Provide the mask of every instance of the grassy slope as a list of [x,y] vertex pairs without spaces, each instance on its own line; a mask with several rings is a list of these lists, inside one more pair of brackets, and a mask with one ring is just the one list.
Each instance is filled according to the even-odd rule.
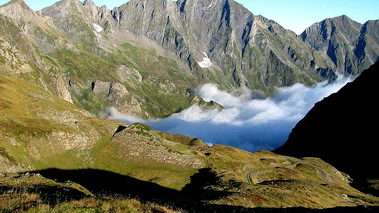
[[60,183],[54,181],[43,177],[39,175],[29,174],[23,174],[21,175],[14,175],[0,176],[0,192],[2,192],[0,199],[0,210],[7,212],[93,212],[168,212],[179,212],[164,206],[151,203],[146,204],[136,199],[116,195],[110,196],[96,197],[81,185],[72,182]]
[[[120,122],[86,117],[84,111],[71,104],[49,94],[43,90],[29,83],[12,78],[6,77],[1,79],[0,86],[0,104],[1,108],[0,119],[0,130],[2,134],[0,138],[1,155],[13,166],[15,171],[35,169],[40,170],[54,167],[63,169],[94,168],[112,171],[121,174],[127,174],[145,180],[155,179],[164,186],[180,189],[189,182],[190,177],[197,171],[191,167],[184,167],[173,164],[164,164],[151,160],[142,158],[138,159],[125,156],[118,143],[112,143],[112,137],[119,125],[127,125]],[[186,150],[185,146],[178,143],[159,143],[151,146],[160,146],[174,155],[174,150]],[[145,140],[161,140],[157,134],[145,136]],[[137,139],[142,132],[137,132],[131,136]],[[6,172],[9,168],[5,166],[0,169]],[[166,179],[171,176],[171,180]]]
[[[191,138],[183,136],[157,132],[141,124],[127,125],[117,121],[103,120],[85,116],[86,112],[76,106],[47,93],[46,91],[27,82],[5,76],[0,82],[0,153],[2,172],[41,170],[56,168],[69,172],[78,170],[94,169],[115,175],[119,175],[142,185],[151,184],[162,189],[177,192],[183,189],[187,193],[195,192],[189,203],[205,199],[208,204],[254,207],[295,207],[326,208],[338,206],[378,205],[378,198],[363,194],[349,186],[347,176],[339,172],[333,167],[318,159],[299,159],[276,155],[270,152],[249,153],[232,147],[220,146],[208,147],[198,141],[195,147],[191,147]],[[94,179],[96,181],[105,181],[94,185],[119,184],[121,190],[129,190],[121,187],[127,182],[118,182],[114,179]],[[169,201],[186,208],[194,208],[182,203],[188,195],[184,194],[180,197],[171,197]],[[83,205],[74,204],[70,201],[62,201],[62,206]],[[123,130],[114,134],[120,125],[124,126]],[[78,184],[87,184],[85,180],[78,179]],[[140,192],[134,192],[138,197],[139,193],[146,194],[142,187]],[[90,202],[101,202],[92,200]]]
[[[121,47],[113,52],[108,52],[107,56],[101,57],[95,55],[82,47],[78,47],[80,51],[78,52],[63,48],[56,51],[49,55],[56,59],[57,66],[61,72],[70,76],[72,81],[76,87],[76,91],[72,91],[75,103],[94,114],[98,115],[106,108],[114,105],[114,101],[105,99],[91,92],[91,83],[99,80],[103,82],[118,82],[124,85],[130,94],[124,95],[123,100],[119,100],[121,106],[116,106],[116,108],[128,107],[129,102],[134,98],[141,104],[142,112],[140,115],[146,118],[159,117],[165,117],[177,111],[187,108],[191,105],[191,97],[186,94],[186,89],[196,87],[192,82],[196,82],[193,77],[188,76],[182,72],[175,60],[170,59],[159,56],[155,51],[133,46],[131,43],[124,43]],[[141,74],[143,82],[134,82],[132,79],[125,82],[120,81],[120,77],[116,73],[117,67],[121,65],[135,69]],[[175,88],[171,88],[173,84]],[[164,88],[168,88],[167,92]]]
[[202,153],[207,156],[207,162],[212,165],[212,170],[219,179],[217,184],[208,186],[208,189],[219,190],[229,189],[230,195],[221,199],[211,202],[217,204],[240,205],[248,207],[271,207],[275,206],[288,207],[300,206],[314,208],[326,208],[336,206],[353,206],[357,203],[363,202],[369,205],[377,205],[379,200],[372,196],[367,196],[348,185],[349,179],[347,175],[339,172],[335,168],[321,160],[316,158],[310,158],[298,159],[274,154],[270,152],[264,151],[253,153],[246,152],[235,148],[217,145],[213,147],[203,150]]

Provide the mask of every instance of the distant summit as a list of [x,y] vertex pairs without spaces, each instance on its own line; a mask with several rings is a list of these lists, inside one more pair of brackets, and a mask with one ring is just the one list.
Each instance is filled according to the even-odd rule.
[[300,36],[304,41],[319,51],[328,55],[328,56],[333,62],[337,69],[337,71],[346,74],[358,74],[360,71],[365,69],[379,60],[379,42],[378,38],[379,32],[379,20],[369,21],[362,25],[352,20],[346,16],[340,16],[335,18],[327,19],[313,25],[304,31]]

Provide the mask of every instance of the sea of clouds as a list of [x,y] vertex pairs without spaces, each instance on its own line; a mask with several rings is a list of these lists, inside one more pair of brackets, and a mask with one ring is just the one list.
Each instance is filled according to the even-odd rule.
[[140,122],[150,126],[154,129],[175,134],[182,134],[202,139],[209,144],[220,144],[232,146],[249,151],[272,150],[279,147],[285,143],[292,129],[317,102],[337,91],[353,79],[345,77],[340,77],[332,83],[322,82],[311,87],[307,87],[302,84],[296,84],[289,87],[277,88],[274,96],[264,99],[255,99],[250,91],[246,91],[238,95],[234,95],[221,90],[215,84],[206,84],[196,90],[196,93],[206,101],[214,101],[222,105],[224,109],[205,110],[195,105],[179,113],[174,114],[167,118],[149,121],[134,117],[120,114],[114,110],[110,110],[110,119],[115,119],[130,123]]

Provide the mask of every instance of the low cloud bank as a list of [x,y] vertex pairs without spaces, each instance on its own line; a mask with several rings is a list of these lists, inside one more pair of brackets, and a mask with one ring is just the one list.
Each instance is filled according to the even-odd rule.
[[204,110],[197,106],[193,106],[179,113],[174,114],[166,119],[161,119],[152,121],[148,121],[133,117],[119,114],[115,111],[111,111],[109,118],[123,121],[127,123],[141,122],[157,130],[163,131],[175,134],[183,134],[202,139],[209,144],[220,144],[232,146],[249,151],[272,150],[284,144],[287,139],[289,134],[298,121],[302,119],[305,115],[313,106],[317,102],[337,91],[352,79],[340,77],[338,80],[331,84],[324,82],[317,84],[312,87],[307,87],[301,84],[296,84],[290,87],[278,88],[274,96],[266,99],[252,99],[252,94],[247,92],[237,96],[218,89],[217,85],[209,84],[204,85],[196,90],[197,94],[207,101],[213,100],[224,106],[224,110]]

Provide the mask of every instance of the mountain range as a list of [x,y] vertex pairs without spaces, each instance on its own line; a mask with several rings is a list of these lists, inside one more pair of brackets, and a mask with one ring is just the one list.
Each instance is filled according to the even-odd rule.
[[344,16],[325,20],[310,27],[299,36],[276,23],[261,16],[255,16],[245,8],[232,0],[214,1],[197,0],[193,1],[168,1],[164,0],[142,1],[133,0],[112,10],[105,7],[98,7],[92,1],[64,0],[37,12],[32,11],[23,1],[15,0],[1,7],[2,31],[2,48],[3,74],[10,75],[29,74],[24,79],[33,81],[53,93],[101,117],[105,108],[112,107],[125,114],[137,115],[146,118],[165,117],[199,102],[199,98],[191,92],[202,84],[211,82],[226,90],[237,92],[244,88],[254,91],[258,97],[270,96],[276,87],[289,86],[298,82],[309,85],[328,79],[336,79],[336,73],[351,74],[356,75],[379,59],[379,53],[377,25],[379,21],[369,21],[362,25]]
[[[293,158],[266,151],[251,153],[231,147],[218,145],[210,147],[200,139],[156,131],[140,123],[130,124],[102,118],[107,116],[106,109],[113,108],[122,113],[149,119],[166,117],[196,104],[202,107],[223,109],[218,103],[205,101],[195,93],[196,88],[206,83],[212,83],[223,89],[236,94],[249,90],[258,98],[272,96],[276,88],[301,83],[309,86],[325,80],[333,81],[339,74],[358,75],[379,59],[379,43],[378,20],[359,24],[345,16],[328,19],[313,25],[299,36],[271,20],[255,15],[233,0],[133,0],[112,10],[96,6],[92,1],[64,0],[35,13],[21,0],[14,0],[0,7],[0,145],[0,209],[7,211],[23,211],[47,208],[58,211],[80,209],[106,211],[106,207],[123,208],[125,200],[137,198],[144,204],[138,203],[141,208],[153,203],[164,207],[149,207],[159,212],[169,205],[187,212],[222,210],[229,212],[250,210],[260,207],[263,212],[298,207],[314,209],[366,206],[352,209],[359,211],[377,210],[378,198],[362,192],[351,186],[350,171],[316,152],[311,158],[301,142],[291,142],[296,130],[291,135],[288,144],[296,144],[295,148],[279,150],[281,154],[299,151]],[[332,105],[333,112],[344,106]],[[312,147],[317,146],[318,141],[311,141]],[[126,205],[138,205],[133,200]],[[117,198],[108,198],[111,193]]]

